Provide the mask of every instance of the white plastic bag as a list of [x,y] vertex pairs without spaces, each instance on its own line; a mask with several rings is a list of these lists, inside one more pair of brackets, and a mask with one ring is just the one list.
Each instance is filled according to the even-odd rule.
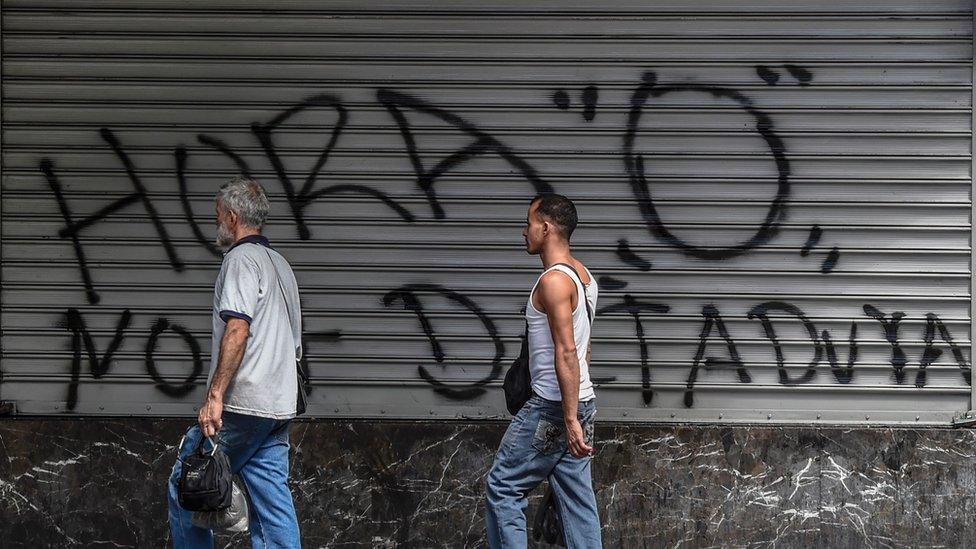
[[212,530],[216,532],[244,532],[248,530],[249,521],[247,500],[243,491],[239,486],[240,479],[235,475],[233,485],[231,506],[226,509],[212,512],[192,512],[191,521],[195,526]]

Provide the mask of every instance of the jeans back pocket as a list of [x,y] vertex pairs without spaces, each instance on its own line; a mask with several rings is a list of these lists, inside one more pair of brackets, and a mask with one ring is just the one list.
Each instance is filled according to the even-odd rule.
[[533,439],[532,445],[537,451],[543,454],[551,454],[566,450],[565,428],[563,423],[549,420],[545,416],[541,416]]
[[585,443],[589,446],[593,446],[595,442],[594,433],[594,428],[595,422],[593,417],[590,417],[582,423],[583,434]]

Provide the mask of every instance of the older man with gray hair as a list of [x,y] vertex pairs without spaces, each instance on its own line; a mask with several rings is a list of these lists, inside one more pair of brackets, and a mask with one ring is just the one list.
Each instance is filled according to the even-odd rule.
[[301,358],[301,316],[297,283],[289,263],[272,248],[261,232],[271,207],[263,188],[251,178],[239,177],[223,185],[216,196],[217,244],[227,250],[215,284],[212,321],[213,329],[212,358],[205,401],[200,408],[198,422],[187,431],[169,482],[169,518],[174,547],[213,547],[212,531],[190,524],[191,513],[179,507],[176,491],[183,459],[199,445],[203,437],[213,437],[230,460],[232,470],[242,480],[250,505],[250,535],[253,547],[300,547],[299,528],[288,480],[289,421],[296,415],[298,383],[295,362]]

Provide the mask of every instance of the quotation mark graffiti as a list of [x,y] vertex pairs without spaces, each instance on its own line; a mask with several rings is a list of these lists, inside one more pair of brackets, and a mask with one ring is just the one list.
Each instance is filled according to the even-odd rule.
[[619,259],[623,262],[636,268],[641,271],[650,271],[652,267],[651,262],[638,256],[637,254],[630,249],[628,241],[625,239],[619,239],[616,253]]
[[626,287],[629,284],[625,281],[621,280],[608,276],[601,276],[598,280],[598,284],[601,290],[610,290],[608,291],[620,290]]
[[[782,65],[798,83],[801,86],[808,86],[814,77],[811,72],[799,66],[788,64]],[[777,85],[781,77],[779,73],[766,66],[758,65],[756,68],[757,75],[770,86]]]
[[[598,100],[598,88],[594,85],[590,85],[582,90],[580,99],[583,105],[582,117],[587,122],[591,122],[595,117]],[[569,110],[571,106],[571,100],[568,92],[564,90],[558,90],[553,93],[552,100],[556,107],[562,110]]]
[[[800,256],[807,257],[818,243],[822,237],[823,231],[818,225],[814,225],[811,230],[807,240],[801,249]],[[821,266],[821,273],[826,274],[833,270],[839,260],[839,248],[835,246],[827,255]]]

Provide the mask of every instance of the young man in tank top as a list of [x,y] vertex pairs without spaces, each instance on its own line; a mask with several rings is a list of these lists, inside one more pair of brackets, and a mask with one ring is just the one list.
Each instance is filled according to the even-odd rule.
[[567,197],[551,194],[537,197],[530,204],[526,226],[523,232],[527,253],[540,256],[544,269],[526,303],[532,396],[512,421],[501,443],[486,481],[486,526],[488,543],[491,548],[527,547],[526,519],[524,513],[528,493],[548,477],[557,500],[565,542],[569,548],[601,548],[600,526],[591,477],[591,461],[593,453],[593,422],[596,409],[593,387],[588,374],[588,352],[592,321],[590,310],[595,310],[598,286],[584,265],[571,255],[570,238],[577,224],[577,209]]

